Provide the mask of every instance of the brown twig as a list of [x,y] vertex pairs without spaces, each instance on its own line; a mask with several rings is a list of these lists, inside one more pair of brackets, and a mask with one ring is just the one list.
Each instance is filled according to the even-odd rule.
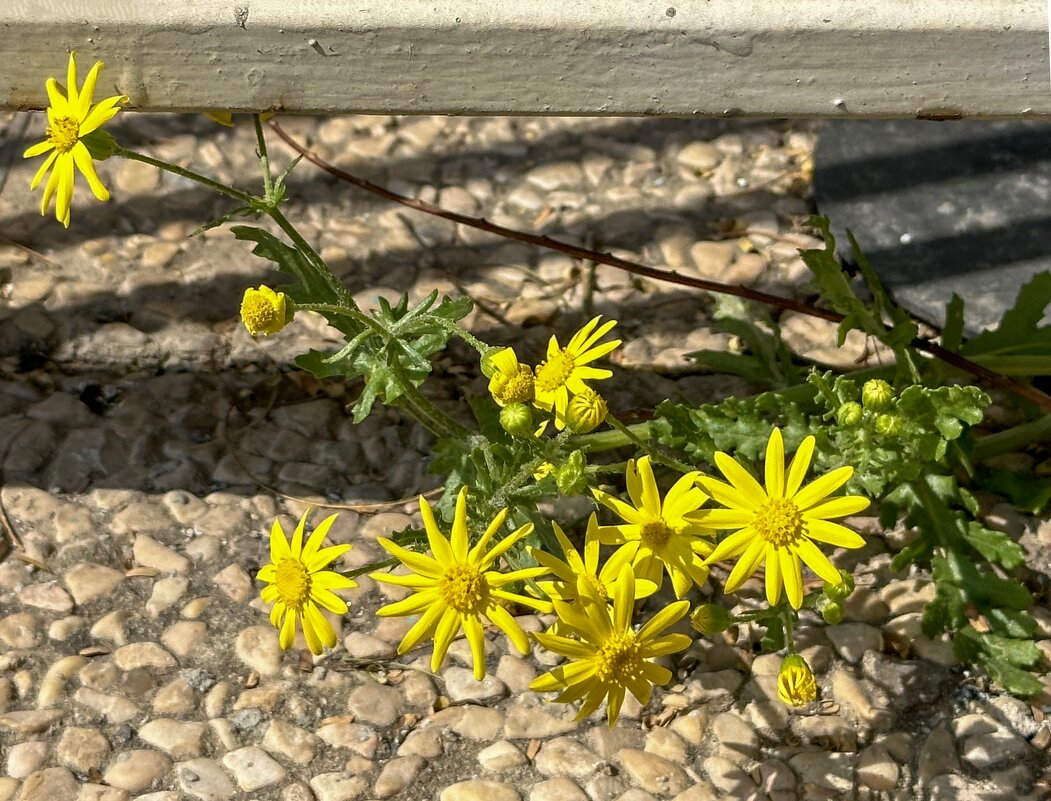
[[[388,200],[419,211],[509,239],[561,252],[579,259],[603,264],[652,279],[711,292],[733,295],[784,310],[788,310],[837,323],[845,319],[842,314],[799,301],[762,292],[745,287],[681,275],[677,272],[653,268],[598,251],[559,241],[544,235],[536,235],[492,223],[484,219],[453,212],[422,200],[407,197],[349,173],[329,163],[295,140],[274,121],[270,120],[268,124],[281,140],[306,160],[334,177]],[[1045,411],[1051,412],[1051,397],[1031,386],[1020,383],[971,361],[924,338],[915,338],[911,344],[914,348],[936,357],[961,370],[1034,403]]]

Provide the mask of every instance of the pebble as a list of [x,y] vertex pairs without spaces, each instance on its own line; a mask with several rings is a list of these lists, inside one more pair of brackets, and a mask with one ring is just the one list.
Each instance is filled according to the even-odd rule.
[[90,635],[96,639],[108,640],[117,645],[124,645],[127,641],[126,623],[132,618],[130,612],[124,609],[118,609],[99,619],[90,629]]
[[758,736],[753,728],[747,722],[737,715],[729,712],[716,716],[712,721],[712,736],[718,744],[717,753],[739,765],[746,766],[752,761],[758,759],[760,755],[760,749]]
[[213,581],[220,590],[232,600],[238,603],[245,603],[253,593],[252,579],[240,564],[233,563],[214,575]]
[[682,768],[669,760],[647,752],[633,749],[621,749],[615,756],[616,761],[620,764],[629,778],[647,791],[663,795],[674,795],[681,792],[690,785],[690,779]]
[[515,789],[506,784],[485,780],[469,780],[455,783],[445,788],[439,795],[439,801],[521,801],[521,796]]
[[520,696],[506,711],[504,726],[504,736],[509,739],[542,738],[568,733],[576,727],[573,710],[567,706],[558,709],[552,705],[544,705],[534,693],[528,693]]
[[0,728],[9,730],[17,734],[25,735],[38,734],[46,731],[54,724],[61,720],[64,715],[63,711],[55,709],[47,709],[45,710],[33,710],[13,711],[0,715]]
[[10,746],[7,755],[7,775],[20,779],[24,779],[39,769],[46,759],[49,747],[47,741],[31,741],[17,743]]
[[837,700],[849,707],[861,722],[866,723],[879,730],[889,729],[894,720],[893,715],[886,709],[886,700],[878,690],[868,682],[856,678],[845,671],[836,669],[833,673],[831,681],[832,691]]
[[978,733],[966,738],[959,749],[962,760],[968,765],[978,771],[985,771],[1002,766],[1006,763],[1025,757],[1032,751],[1024,739],[1007,730],[999,729],[995,731]]
[[534,759],[534,765],[539,772],[547,777],[560,776],[568,776],[576,780],[585,779],[597,771],[605,764],[603,758],[588,749],[575,739],[568,737],[558,737],[544,743]]
[[790,725],[792,731],[801,741],[818,746],[826,750],[848,752],[857,751],[857,733],[854,724],[838,716],[807,715],[809,716],[794,716]]
[[353,801],[363,795],[368,790],[369,784],[365,779],[351,774],[330,772],[316,775],[308,782],[317,797],[317,801]]
[[237,787],[215,759],[199,758],[178,763],[175,767],[174,774],[182,792],[199,801],[230,801],[237,792]]
[[86,657],[75,655],[71,655],[59,659],[49,667],[41,681],[37,697],[37,708],[48,708],[56,705],[63,699],[67,683],[88,661]]
[[278,632],[273,626],[265,625],[254,625],[245,629],[237,636],[234,646],[234,651],[237,657],[248,667],[263,676],[270,676],[279,672],[283,656],[280,646]]
[[141,668],[166,669],[177,666],[176,661],[172,655],[155,642],[136,642],[118,648],[113,654],[114,663],[122,670],[129,671]]
[[859,755],[857,766],[857,777],[859,782],[872,790],[889,792],[895,789],[899,780],[900,769],[885,748],[879,745],[871,745],[863,750]]
[[843,623],[835,626],[828,626],[825,632],[837,653],[846,661],[852,663],[858,663],[867,651],[878,651],[882,649],[882,634],[878,628],[864,623]]
[[148,722],[139,728],[138,734],[141,739],[175,759],[184,759],[199,756],[202,748],[202,742],[206,729],[205,724],[197,722],[187,722],[170,719],[156,719]]
[[107,784],[132,792],[138,792],[149,789],[151,785],[171,769],[171,760],[165,755],[152,750],[134,749],[118,754],[102,776]]
[[527,801],[590,801],[588,796],[575,782],[563,777],[557,777],[533,784]]
[[32,584],[19,591],[17,597],[22,604],[62,614],[69,614],[73,609],[73,599],[65,589],[55,581],[51,581],[38,584]]
[[248,746],[227,753],[222,760],[223,765],[232,772],[238,785],[242,790],[250,792],[282,781],[288,776],[284,768],[262,749],[254,746]]
[[150,597],[146,604],[146,611],[152,618],[157,618],[181,600],[188,587],[188,578],[181,576],[172,576],[155,581]]
[[118,788],[109,787],[101,784],[87,783],[81,785],[76,801],[129,801],[130,795],[128,792]]
[[857,757],[855,754],[837,753],[828,753],[816,751],[805,751],[789,759],[789,765],[799,776],[804,792],[813,794],[833,792],[842,794],[851,792],[854,785],[854,770]]
[[161,642],[169,651],[180,658],[184,659],[188,657],[206,641],[207,627],[205,623],[200,621],[177,621],[167,628],[161,636]]
[[426,728],[418,728],[409,733],[398,749],[398,756],[420,756],[432,759],[441,756],[444,750],[441,727],[435,726],[430,726]]
[[19,801],[55,801],[74,798],[78,791],[78,785],[70,771],[61,767],[54,767],[40,770],[30,774],[22,784],[18,797]]
[[714,146],[708,142],[697,141],[689,144],[681,149],[677,155],[676,160],[685,167],[696,172],[704,172],[714,169],[723,159],[723,154]]
[[366,758],[372,758],[378,746],[379,738],[376,732],[372,727],[362,724],[351,722],[353,718],[345,720],[322,721],[322,725],[316,730],[316,734],[324,741],[333,747],[340,747],[352,750]]
[[755,783],[749,774],[731,760],[718,756],[711,756],[703,760],[703,767],[713,785],[721,791],[729,794],[736,798],[744,798],[755,789]]
[[477,758],[479,763],[484,770],[496,772],[504,771],[527,763],[528,759],[522,751],[509,741],[501,740],[482,749],[478,754]]
[[469,700],[479,703],[493,702],[509,696],[509,688],[502,680],[493,675],[486,675],[482,681],[475,681],[472,670],[456,667],[450,667],[443,672],[447,694],[452,702],[457,703]]
[[96,729],[81,727],[65,727],[56,746],[56,757],[58,762],[78,774],[87,775],[93,771],[99,771],[109,758],[111,751],[110,743],[104,734]]
[[397,688],[371,683],[356,687],[349,695],[347,701],[347,709],[359,720],[383,727],[390,726],[400,718],[402,698]]
[[133,555],[136,562],[141,565],[154,568],[162,572],[187,573],[191,565],[190,560],[160,542],[145,534],[139,534],[135,540],[133,548]]
[[317,736],[306,730],[285,721],[275,719],[270,722],[262,742],[262,747],[271,753],[281,755],[294,762],[301,765],[308,764],[314,757],[315,751],[321,742]]
[[391,760],[383,767],[375,781],[373,792],[379,798],[388,798],[401,792],[412,784],[427,766],[427,760],[419,756],[403,756]]
[[39,644],[41,637],[40,620],[34,613],[25,612],[9,615],[0,621],[0,642],[9,648],[26,650],[34,648]]

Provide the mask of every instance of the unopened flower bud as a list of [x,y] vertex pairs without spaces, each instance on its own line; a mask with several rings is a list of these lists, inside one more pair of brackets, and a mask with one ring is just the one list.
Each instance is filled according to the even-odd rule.
[[823,587],[824,594],[831,600],[838,602],[847,598],[853,591],[855,587],[855,583],[853,575],[844,570],[840,569],[839,572],[841,578],[840,582],[835,584],[825,581]]
[[586,471],[586,461],[582,451],[577,450],[570,454],[566,462],[557,468],[555,473],[556,485],[560,493],[567,495],[574,495],[582,493],[587,488]]
[[839,603],[834,601],[828,601],[821,606],[820,612],[824,621],[830,625],[836,625],[842,621],[844,614],[843,606]]
[[861,422],[863,414],[863,409],[860,403],[851,401],[843,404],[836,410],[836,420],[837,424],[843,427],[852,427],[857,425]]
[[817,696],[817,686],[815,677],[810,667],[802,657],[795,654],[791,654],[783,659],[777,679],[778,698],[787,705],[799,707],[806,706],[815,700]]
[[893,387],[883,379],[871,379],[862,386],[862,402],[865,408],[875,411],[879,411],[888,407],[893,400],[895,395]]
[[512,436],[531,438],[533,433],[533,420],[531,408],[523,403],[512,403],[502,408],[499,415],[501,426]]
[[903,419],[898,414],[882,414],[876,417],[874,425],[876,432],[883,436],[890,437],[897,436],[902,432],[904,425]]
[[608,412],[608,407],[604,399],[597,393],[590,389],[586,389],[585,391],[574,395],[569,401],[566,414],[566,423],[568,428],[575,433],[583,434],[594,430],[604,421]]
[[692,627],[703,635],[713,635],[724,631],[733,623],[733,617],[728,610],[716,604],[702,604],[695,609],[690,618]]
[[246,328],[252,336],[268,335],[279,332],[292,317],[285,293],[277,292],[266,286],[257,288],[249,288],[245,291],[240,310],[241,318]]

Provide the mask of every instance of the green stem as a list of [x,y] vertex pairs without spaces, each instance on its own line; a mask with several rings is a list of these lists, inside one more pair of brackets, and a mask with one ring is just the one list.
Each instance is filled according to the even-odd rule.
[[1033,443],[1051,439],[1051,413],[1038,419],[976,440],[971,449],[970,455],[974,462],[982,461],[998,455],[1022,449]]
[[258,200],[252,195],[172,163],[157,159],[138,152],[123,148],[119,148],[116,154],[125,158],[141,162],[194,181],[239,201],[254,208],[257,208]]
[[336,299],[350,306],[355,305],[351,296],[341,281],[334,275],[320,256],[276,206],[263,209],[275,222],[289,238],[299,251],[310,261],[324,281],[328,284]]
[[670,456],[664,454],[639,437],[630,429],[611,415],[607,415],[606,422],[629,441],[661,463],[683,473],[693,472],[694,468]]
[[395,362],[391,367],[393,373],[401,385],[406,397],[410,399],[415,408],[433,423],[438,429],[432,428],[432,431],[438,435],[453,439],[461,439],[470,436],[471,432],[455,420],[446,414],[420,393],[418,389],[405,374],[403,368]]
[[441,318],[439,318],[442,326],[450,333],[461,338],[470,345],[483,357],[493,349],[490,346],[473,335],[461,326]]
[[786,602],[783,600],[778,609],[784,631],[785,642],[789,654],[791,655],[796,653],[794,642],[794,630],[795,618],[793,613]]
[[264,196],[271,202],[273,195],[273,178],[271,172],[264,132],[262,126],[261,118],[259,114],[253,114],[253,119],[256,133],[258,154],[262,165],[264,186]]

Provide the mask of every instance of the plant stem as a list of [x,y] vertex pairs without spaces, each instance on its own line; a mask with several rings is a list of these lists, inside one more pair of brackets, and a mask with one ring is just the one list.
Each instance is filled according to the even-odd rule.
[[639,437],[630,429],[614,417],[607,415],[606,422],[610,425],[625,438],[658,461],[667,466],[684,473],[691,472],[695,469],[670,456],[664,454]]
[[454,439],[468,437],[471,433],[468,429],[446,414],[420,393],[418,389],[406,375],[400,364],[395,363],[391,364],[391,370],[401,385],[405,395],[423,416],[430,420],[436,428],[431,429],[437,435]]
[[289,238],[295,246],[313,265],[319,274],[334,293],[335,298],[349,306],[356,306],[350,294],[340,280],[334,275],[320,256],[276,206],[272,207],[268,206],[264,210],[275,222]]
[[129,159],[141,162],[194,181],[255,208],[258,200],[252,195],[172,163],[161,160],[124,148],[119,148],[116,154]]
[[268,156],[267,147],[260,114],[252,114],[256,133],[258,154],[262,165],[264,186],[264,195],[268,201],[272,200],[273,190],[273,178],[271,172]]
[[1006,430],[977,439],[971,449],[971,457],[974,462],[982,461],[1001,454],[1021,449],[1035,442],[1046,441],[1051,438],[1051,413],[1038,419]]
[[779,615],[783,624],[785,642],[789,654],[795,654],[794,635],[793,637],[795,623],[794,614],[790,609],[785,601],[782,601],[778,608]]

